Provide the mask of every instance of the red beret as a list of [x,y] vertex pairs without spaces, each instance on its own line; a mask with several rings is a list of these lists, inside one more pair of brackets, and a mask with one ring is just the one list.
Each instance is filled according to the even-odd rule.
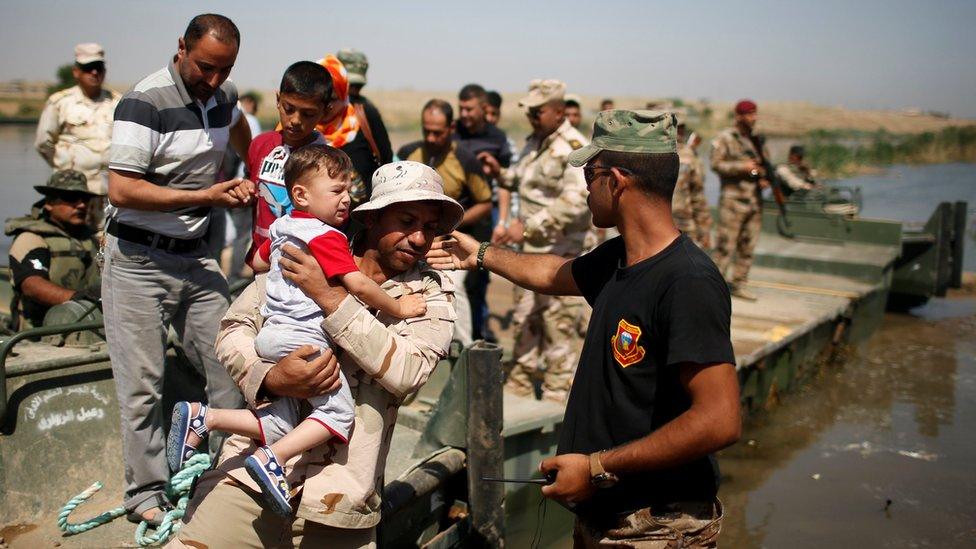
[[734,110],[736,114],[744,114],[753,113],[757,111],[757,107],[756,103],[750,100],[746,99],[738,102],[735,106]]

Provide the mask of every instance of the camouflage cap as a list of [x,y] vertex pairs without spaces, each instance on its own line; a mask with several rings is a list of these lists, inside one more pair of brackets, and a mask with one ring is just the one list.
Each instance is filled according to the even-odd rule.
[[348,76],[349,83],[352,85],[365,85],[367,81],[366,76],[369,64],[367,56],[362,52],[349,48],[345,48],[337,52],[336,56],[346,69]]
[[676,119],[674,113],[662,111],[648,111],[608,110],[599,112],[594,123],[593,137],[591,143],[571,153],[568,158],[571,165],[581,167],[603,150],[637,153],[676,153]]
[[100,61],[104,63],[104,48],[100,45],[96,43],[82,43],[75,46],[75,62],[81,65]]
[[540,106],[550,101],[564,98],[566,86],[563,82],[553,79],[535,79],[530,82],[528,95],[519,100],[518,105],[523,108],[532,108]]
[[66,192],[80,193],[84,193],[95,196],[88,188],[87,178],[82,172],[72,169],[68,169],[54,172],[49,178],[46,185],[40,185],[34,186],[35,190],[45,195],[55,195]]

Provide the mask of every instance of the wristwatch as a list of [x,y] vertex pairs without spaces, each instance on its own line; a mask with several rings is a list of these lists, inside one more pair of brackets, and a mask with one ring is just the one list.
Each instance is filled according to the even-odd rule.
[[613,473],[605,471],[600,460],[600,454],[603,452],[595,452],[589,455],[590,465],[590,481],[593,486],[600,489],[608,488],[614,486],[620,479]]

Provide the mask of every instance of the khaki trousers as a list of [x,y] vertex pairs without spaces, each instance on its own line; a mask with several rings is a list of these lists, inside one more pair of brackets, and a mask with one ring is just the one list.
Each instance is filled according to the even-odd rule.
[[719,223],[715,248],[713,258],[722,275],[728,277],[727,270],[732,266],[732,276],[726,279],[734,286],[746,282],[753,261],[754,249],[759,239],[762,227],[762,208],[756,196],[740,197],[737,190],[728,190],[723,186],[719,207]]
[[276,549],[309,548],[363,548],[376,549],[375,529],[345,529],[331,527],[296,517],[283,518],[261,507],[261,495],[253,492],[217,470],[210,470],[200,477],[194,496],[188,505],[183,527],[166,547],[170,549],[177,548],[215,549],[232,548],[271,548]]
[[516,287],[515,306],[513,316],[515,327],[515,338],[512,363],[509,367],[506,386],[514,393],[525,396],[534,395],[535,383],[542,381],[542,398],[560,402],[565,401],[571,386],[590,312],[583,298],[574,296],[547,296]]

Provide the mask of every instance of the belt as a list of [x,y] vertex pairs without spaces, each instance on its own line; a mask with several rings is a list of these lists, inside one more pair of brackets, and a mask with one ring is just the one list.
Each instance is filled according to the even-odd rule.
[[180,239],[159,234],[151,231],[120,223],[113,219],[107,223],[106,232],[122,240],[166,251],[172,253],[184,253],[195,250],[203,241],[202,237],[190,239]]

